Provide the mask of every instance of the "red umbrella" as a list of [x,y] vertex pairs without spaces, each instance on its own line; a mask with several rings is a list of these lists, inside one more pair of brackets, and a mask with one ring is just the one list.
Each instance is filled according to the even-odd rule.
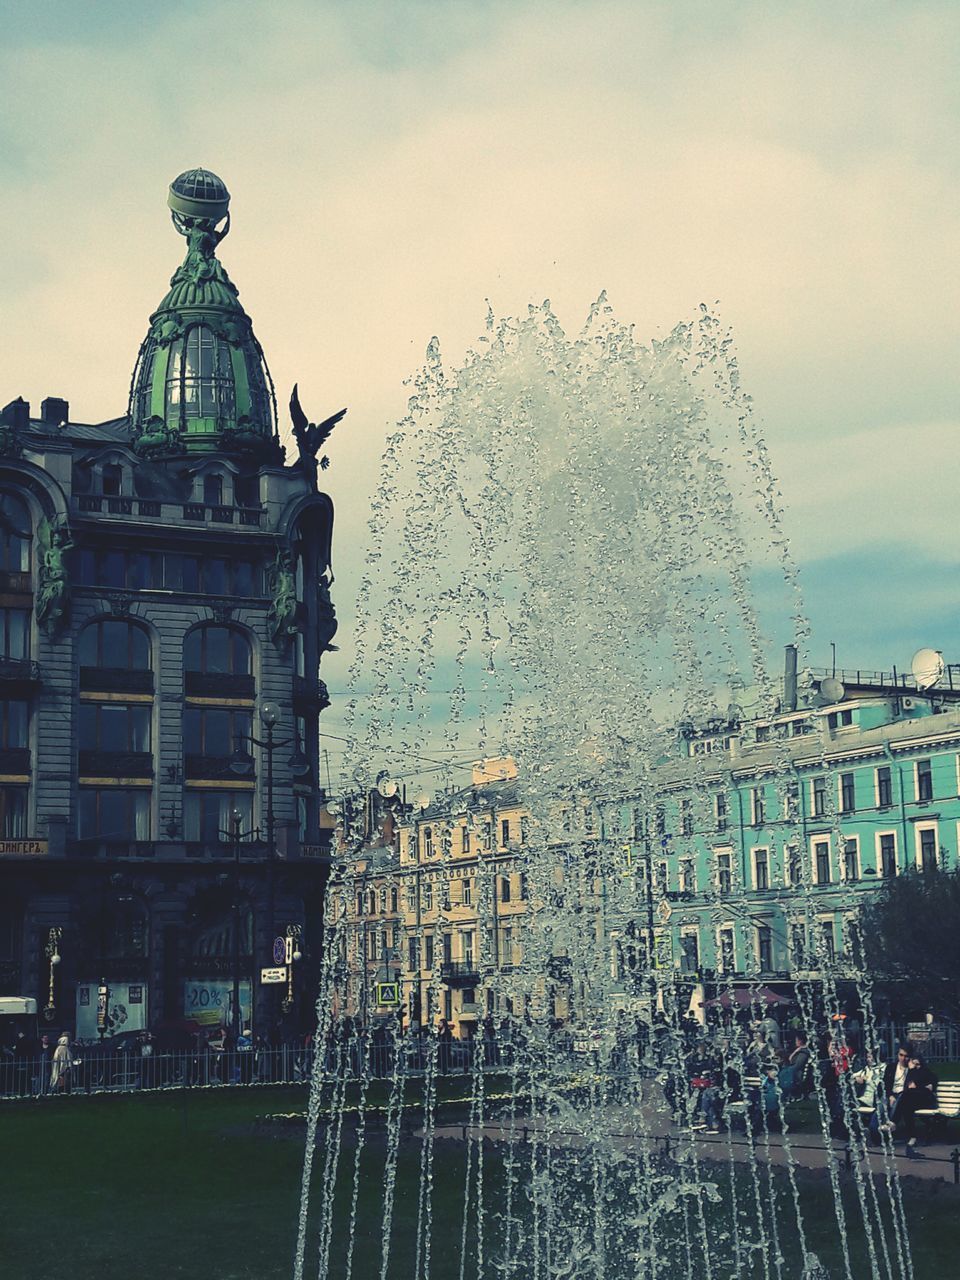
[[720,996],[705,1003],[704,1007],[721,1007],[725,1009],[730,1009],[735,1005],[741,1008],[746,1008],[758,1005],[770,1006],[780,1004],[790,1004],[789,998],[780,995],[767,986],[756,988],[737,987],[732,991],[724,991]]

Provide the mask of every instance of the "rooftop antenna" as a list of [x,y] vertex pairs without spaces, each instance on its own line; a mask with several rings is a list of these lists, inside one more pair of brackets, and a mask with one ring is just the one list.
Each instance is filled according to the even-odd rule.
[[831,675],[834,679],[836,676],[836,642],[830,642],[832,654],[832,668]]
[[945,666],[942,653],[931,648],[921,648],[913,656],[911,663],[911,671],[918,690],[925,690],[934,687],[941,679],[945,670]]

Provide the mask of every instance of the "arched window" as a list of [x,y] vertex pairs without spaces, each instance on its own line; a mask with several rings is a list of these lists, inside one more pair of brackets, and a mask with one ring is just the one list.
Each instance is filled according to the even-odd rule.
[[166,418],[168,423],[181,419],[234,417],[235,411],[234,384],[230,345],[203,324],[189,328],[185,335],[174,343],[170,354],[166,383]]
[[123,489],[123,468],[118,464],[103,464],[101,475],[101,483],[102,493],[107,496],[121,496]]
[[244,634],[234,628],[216,625],[203,625],[189,632],[184,642],[184,670],[191,673],[238,675],[250,675],[252,671],[252,655],[250,642]]
[[135,670],[146,670],[150,668],[150,642],[146,630],[137,624],[125,620],[108,618],[91,622],[81,634],[79,646],[79,658],[81,667]]
[[0,492],[0,572],[30,572],[30,548],[32,532],[31,518],[27,506],[20,497],[8,491]]

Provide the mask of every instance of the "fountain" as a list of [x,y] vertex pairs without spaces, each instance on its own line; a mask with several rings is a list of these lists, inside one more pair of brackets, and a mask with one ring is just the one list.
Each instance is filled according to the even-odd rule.
[[[434,339],[412,384],[408,412],[388,440],[370,523],[370,544],[354,633],[356,646],[345,789],[372,786],[384,766],[424,758],[451,762],[428,808],[440,837],[438,865],[442,895],[451,882],[454,856],[444,822],[464,800],[451,789],[455,761],[508,754],[518,761],[517,788],[528,819],[521,854],[529,907],[520,920],[522,961],[507,972],[489,966],[491,937],[479,930],[477,963],[488,968],[498,1012],[489,1047],[471,1054],[452,1122],[437,1018],[415,1049],[395,1018],[380,1033],[389,1078],[378,1080],[370,1029],[336,1016],[349,935],[350,869],[330,883],[295,1277],[323,1280],[353,1276],[628,1280],[825,1277],[815,1246],[828,1212],[839,1253],[829,1275],[912,1277],[903,1206],[887,1139],[877,1177],[864,1168],[865,1135],[851,1090],[831,1098],[815,1076],[816,1117],[826,1147],[842,1113],[852,1157],[828,1156],[812,1201],[797,1139],[762,1102],[782,1088],[776,1076],[730,1107],[753,1118],[706,1143],[689,1094],[691,1024],[675,967],[658,952],[658,929],[673,909],[653,862],[663,838],[656,811],[680,726],[727,702],[772,714],[777,700],[757,611],[791,620],[793,642],[804,639],[803,612],[767,451],[740,376],[731,336],[708,306],[661,340],[643,346],[601,296],[578,335],[567,337],[547,301],[519,321],[493,319],[459,368],[448,368]],[[720,1023],[699,1033],[728,1101],[761,1067]],[[835,966],[820,946],[816,970],[795,973],[803,1023],[810,1030],[840,1004]],[[707,752],[684,761],[691,829],[701,829],[718,784]],[[496,860],[477,856],[479,919],[495,891]],[[440,1009],[443,911],[437,915],[430,1006]],[[771,780],[789,813],[790,762],[774,750]],[[455,1240],[449,1222],[452,1158],[457,1164]],[[811,911],[811,889],[802,876],[791,892]],[[358,1236],[376,1236],[361,1265]],[[834,1048],[844,1047],[841,1020],[831,1032]]]

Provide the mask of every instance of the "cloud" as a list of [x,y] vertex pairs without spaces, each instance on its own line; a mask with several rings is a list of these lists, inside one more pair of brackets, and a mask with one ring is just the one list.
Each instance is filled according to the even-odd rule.
[[406,378],[434,332],[455,357],[481,330],[486,297],[507,314],[548,296],[568,329],[577,329],[589,303],[605,286],[621,316],[654,335],[716,298],[735,329],[744,379],[763,417],[797,549],[805,560],[901,540],[921,556],[948,557],[923,495],[955,485],[947,438],[960,393],[955,296],[960,254],[960,158],[958,154],[960,11],[948,3],[858,7],[626,3],[459,3],[255,4],[237,1],[151,7],[148,22],[129,22],[130,6],[46,5],[43,23],[8,22],[0,65],[6,93],[0,163],[6,198],[0,216],[5,287],[0,392],[69,397],[76,417],[95,421],[123,411],[136,349],[182,250],[163,209],[166,182],[197,162],[221,172],[234,194],[234,228],[221,253],[263,342],[281,397],[296,379],[311,414],[351,406],[331,445],[344,654],[365,536],[366,504],[386,426],[403,412]]

